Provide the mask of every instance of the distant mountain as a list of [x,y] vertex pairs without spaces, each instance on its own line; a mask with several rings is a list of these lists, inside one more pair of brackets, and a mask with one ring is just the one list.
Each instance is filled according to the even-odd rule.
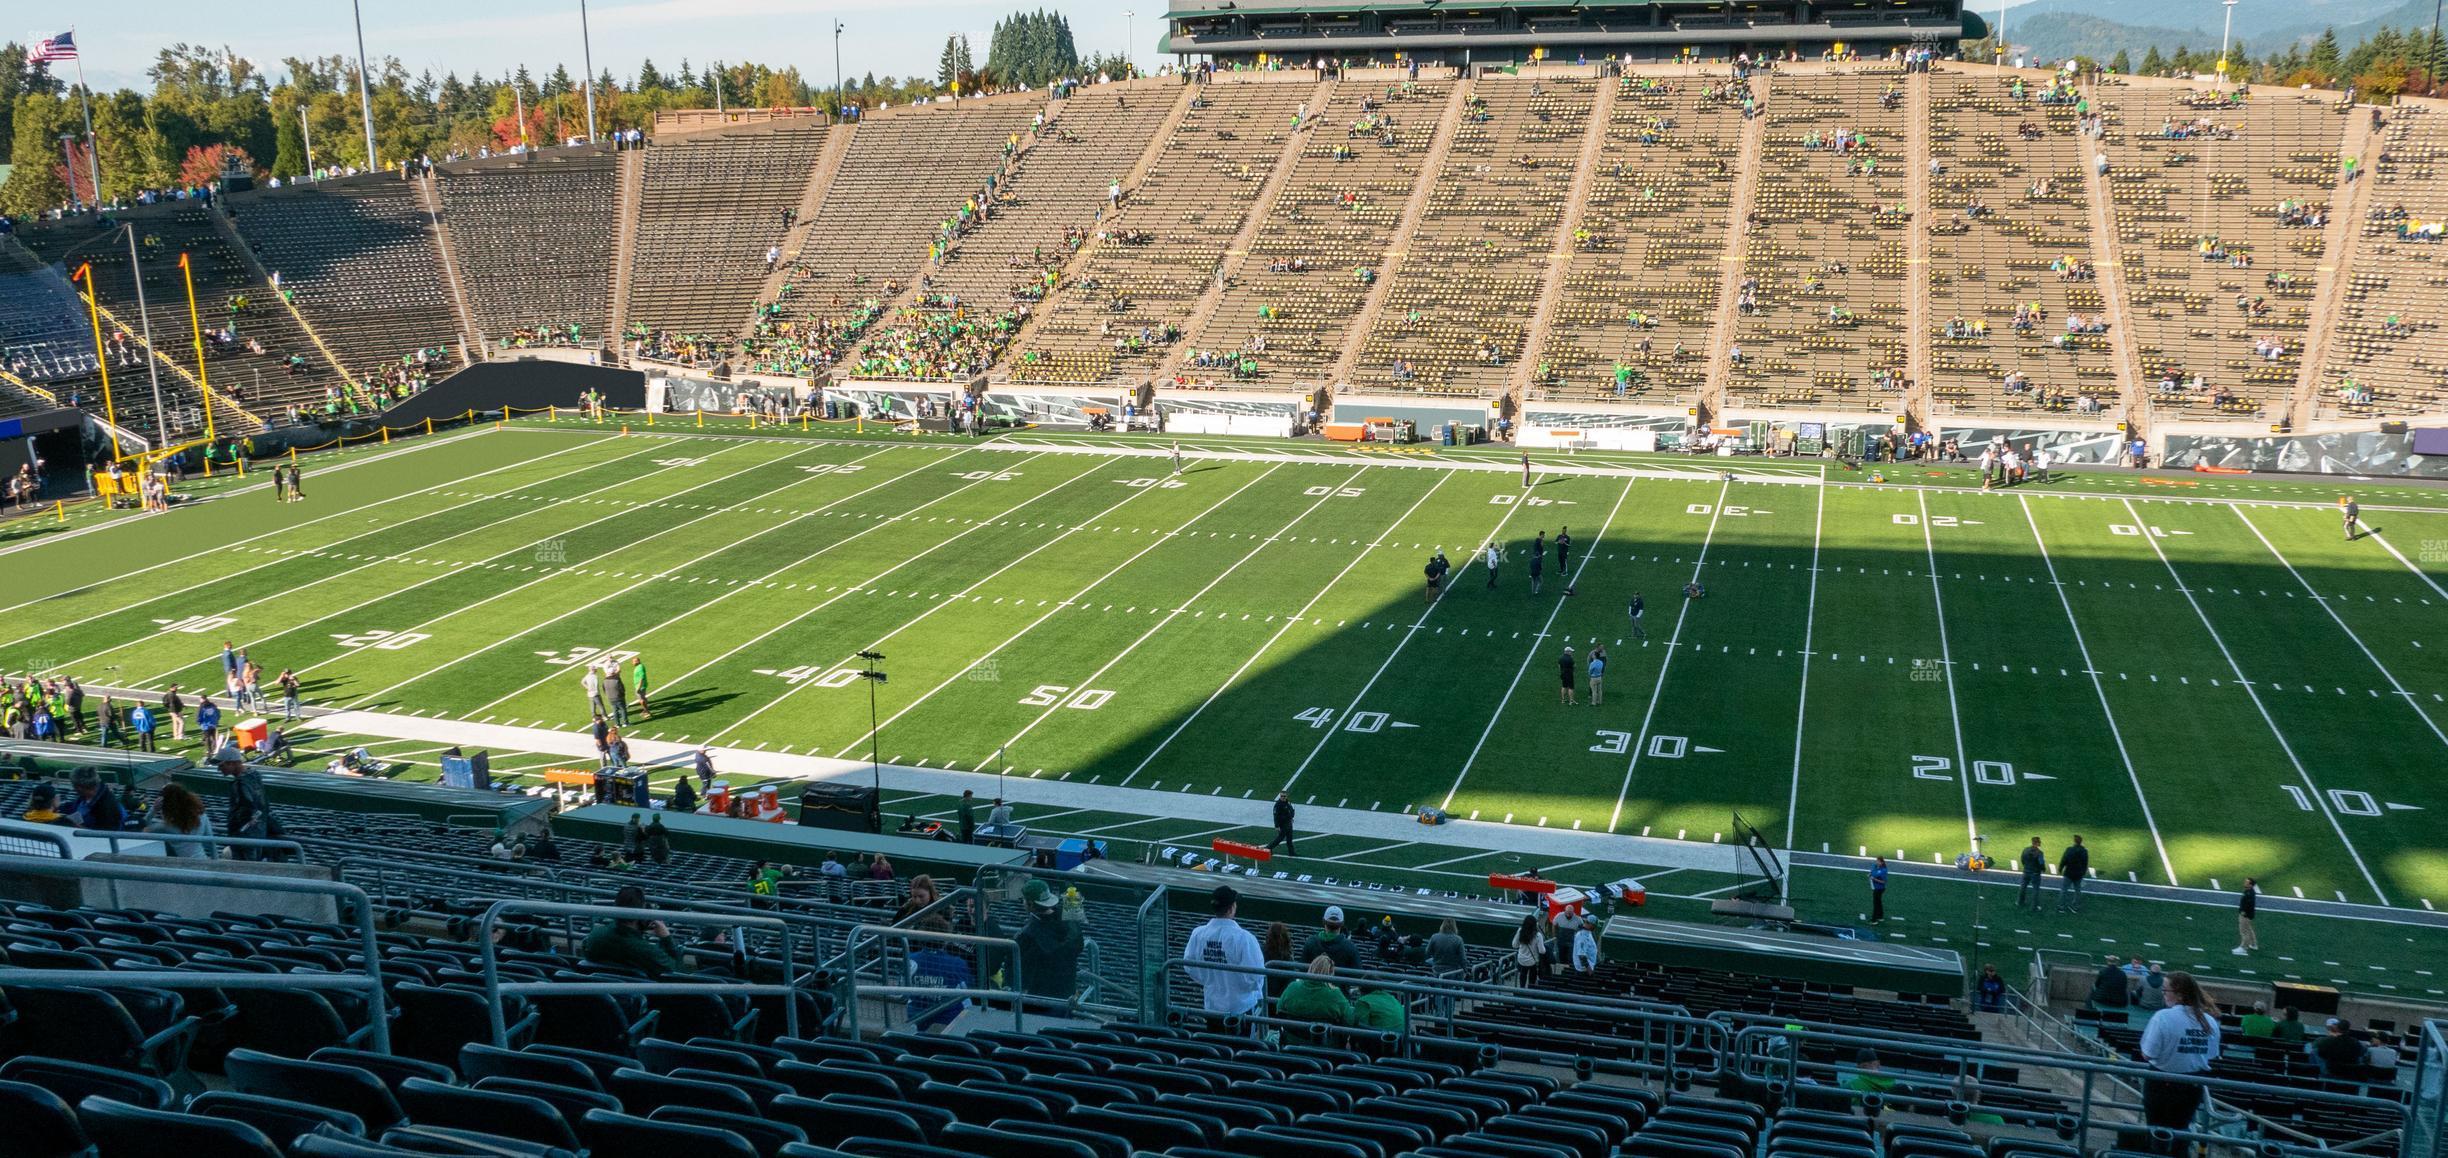
[[[2219,43],[2223,13],[2216,0],[2176,0],[2150,5],[2151,24],[2128,23],[2111,16],[2134,8],[2130,0],[2034,0],[2007,9],[2006,29],[2009,42],[2043,60],[2078,55],[2107,59],[2121,49],[2137,60],[2152,46],[2166,53],[2180,46],[2215,51]],[[2404,30],[2429,29],[2433,14],[2433,0],[2295,0],[2272,11],[2269,6],[2238,5],[2234,36],[2256,58],[2297,43],[2309,45],[2326,28],[2334,28],[2342,48],[2351,49],[2386,26]],[[1995,13],[1983,14],[1994,23]]]

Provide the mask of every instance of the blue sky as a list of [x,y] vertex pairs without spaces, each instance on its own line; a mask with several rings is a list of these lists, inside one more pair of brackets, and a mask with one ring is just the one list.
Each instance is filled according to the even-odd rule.
[[[993,22],[1014,10],[1046,7],[1068,14],[1083,55],[1122,49],[1131,24],[1141,67],[1156,68],[1157,2],[1120,0],[1008,0],[1004,3],[929,0],[587,0],[596,66],[626,80],[649,56],[664,71],[676,71],[683,56],[694,64],[723,59],[798,66],[813,83],[830,83],[834,70],[830,21],[843,21],[842,66],[853,75],[931,73],[945,36],[965,32],[982,58]],[[74,22],[88,79],[98,88],[145,87],[144,70],[160,48],[181,41],[228,48],[275,71],[284,56],[355,52],[354,30],[347,0],[248,0],[203,4],[162,0],[87,0],[49,11]],[[577,0],[511,6],[484,0],[363,0],[368,57],[397,56],[412,71],[500,74],[523,62],[542,74],[561,61],[577,72],[581,50]],[[0,30],[0,37],[23,40],[62,30],[30,26]],[[20,25],[39,15],[28,5],[14,8]]]

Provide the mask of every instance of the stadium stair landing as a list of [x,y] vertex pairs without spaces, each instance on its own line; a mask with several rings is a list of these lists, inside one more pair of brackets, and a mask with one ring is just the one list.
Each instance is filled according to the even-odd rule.
[[[1311,121],[1300,132],[1289,134],[1255,200],[1251,203],[1237,233],[1227,248],[1216,275],[1194,304],[1179,328],[1184,335],[1203,333],[1222,304],[1227,288],[1237,279],[1262,226],[1291,177],[1291,173],[1331,101],[1337,82],[1327,81],[1318,85],[1307,102],[1314,112]],[[1177,376],[1191,351],[1191,344],[1182,341],[1159,365],[1157,377],[1161,380]]]
[[1559,223],[1550,254],[1540,272],[1542,286],[1530,323],[1525,327],[1522,347],[1508,380],[1507,395],[1516,400],[1524,398],[1531,384],[1557,311],[1565,295],[1564,278],[1574,254],[1574,234],[1587,207],[1589,193],[1621,85],[1601,78],[1585,127],[1585,139],[1577,159],[1574,180],[1565,202],[1567,214]]
[[1332,369],[1331,380],[1339,390],[1348,381],[1396,280],[1397,275],[1425,211],[1462,120],[1462,112],[1475,86],[1467,82],[1454,84],[1431,143],[1421,161],[1418,178],[1399,223],[1380,260],[1381,271],[1349,325],[1344,350]]
[[1703,417],[1712,423],[1722,414],[1731,373],[1728,356],[1738,322],[1741,288],[1751,237],[1749,222],[1756,196],[1769,116],[1765,103],[1766,90],[1763,84],[1760,108],[1742,126],[1736,155],[1740,160],[1728,209],[1727,245],[1719,287],[1720,294],[1707,348],[1708,368],[1701,397],[1697,400]]
[[2320,281],[2300,358],[2298,382],[2285,417],[2298,428],[2313,417],[2322,387],[2323,367],[2351,285],[2353,253],[2368,215],[2383,138],[2372,130],[2369,117],[2350,110],[2340,156],[2357,158],[2359,175],[2355,183],[2339,185],[2333,192],[2329,219],[2322,234],[2326,263],[2316,267]]

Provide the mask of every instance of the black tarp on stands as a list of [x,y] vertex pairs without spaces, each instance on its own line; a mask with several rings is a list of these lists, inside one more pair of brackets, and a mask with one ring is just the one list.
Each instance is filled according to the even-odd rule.
[[384,413],[384,424],[397,429],[422,423],[429,418],[437,422],[460,418],[472,409],[480,414],[511,408],[523,411],[552,407],[575,408],[587,390],[600,391],[608,408],[634,410],[644,408],[644,375],[638,371],[565,362],[512,358],[482,363],[452,375]]

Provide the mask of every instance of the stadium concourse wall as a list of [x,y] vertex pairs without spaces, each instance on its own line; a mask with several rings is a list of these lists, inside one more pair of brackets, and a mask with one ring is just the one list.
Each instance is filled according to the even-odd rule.
[[608,408],[639,411],[646,405],[645,375],[639,371],[553,360],[516,358],[481,363],[452,375],[383,413],[382,424],[394,430],[460,419],[472,411],[480,414],[508,410],[542,410],[550,407],[575,408],[589,390],[601,393]]

